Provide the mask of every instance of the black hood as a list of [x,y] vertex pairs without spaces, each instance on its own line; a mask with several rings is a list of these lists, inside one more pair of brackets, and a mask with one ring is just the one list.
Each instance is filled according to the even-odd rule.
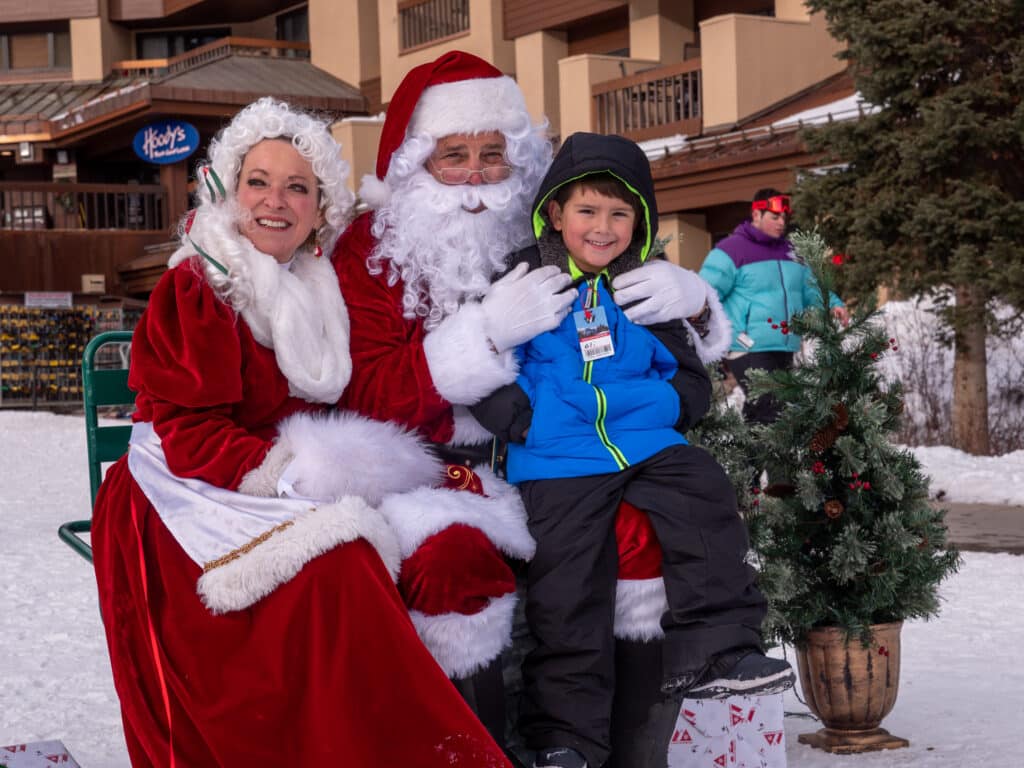
[[588,175],[603,173],[612,174],[639,196],[641,201],[642,219],[627,250],[608,267],[613,276],[629,270],[645,262],[651,252],[658,225],[653,181],[648,160],[644,153],[634,142],[619,136],[578,132],[569,136],[556,155],[550,168],[541,183],[540,189],[533,205],[533,228],[540,252],[542,264],[553,263],[565,270],[564,253],[560,237],[552,229],[546,211],[546,203],[558,189],[567,183]]

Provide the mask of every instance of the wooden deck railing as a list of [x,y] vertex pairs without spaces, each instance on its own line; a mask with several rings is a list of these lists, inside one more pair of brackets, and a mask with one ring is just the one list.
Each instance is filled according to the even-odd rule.
[[603,134],[619,134],[636,141],[640,141],[677,134],[698,135],[702,127],[702,98],[700,58],[649,70],[637,74],[592,85],[592,92],[596,131]]
[[236,37],[226,37],[166,59],[126,60],[112,63],[112,71],[127,76],[142,75],[148,77],[153,77],[179,73],[234,54],[256,56],[310,58],[310,45],[307,43]]
[[398,3],[399,19],[399,34],[400,50],[404,52],[423,45],[433,44],[468,31],[470,26],[469,0],[402,0]]
[[0,182],[0,229],[66,229],[89,230],[111,229],[130,230],[164,230],[168,228],[166,194],[161,185],[102,184],[27,182]]

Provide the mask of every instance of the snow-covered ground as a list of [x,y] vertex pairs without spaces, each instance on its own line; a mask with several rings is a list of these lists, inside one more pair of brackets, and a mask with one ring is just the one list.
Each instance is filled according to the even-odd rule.
[[[127,768],[128,762],[98,613],[91,567],[56,538],[58,524],[87,514],[88,499],[83,418],[46,413],[0,411],[0,684],[0,745],[60,738],[84,768]],[[1020,764],[1020,736],[1024,719],[1024,669],[1016,652],[1024,632],[1024,617],[1014,585],[1024,584],[1024,557],[1005,554],[966,553],[962,570],[942,587],[945,606],[938,620],[908,623],[903,630],[903,664],[899,700],[883,726],[912,742],[909,749],[851,757],[831,756],[797,743],[797,734],[818,729],[818,723],[790,714],[786,719],[787,756],[790,767],[823,768],[902,766],[921,768],[983,768]],[[1024,483],[1012,481],[1024,475],[1024,451],[999,458],[972,458],[950,449],[916,449],[938,485],[958,477],[947,490],[949,500],[1024,504]],[[786,712],[806,711],[793,695],[787,695]]]

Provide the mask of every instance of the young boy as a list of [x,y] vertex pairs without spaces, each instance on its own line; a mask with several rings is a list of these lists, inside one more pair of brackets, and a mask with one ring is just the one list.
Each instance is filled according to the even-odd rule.
[[535,768],[598,768],[608,759],[610,717],[615,681],[613,623],[618,563],[614,526],[617,507],[625,500],[648,514],[663,550],[663,576],[669,608],[661,619],[665,633],[663,691],[679,699],[778,692],[792,685],[793,672],[786,662],[762,655],[760,626],[767,608],[745,558],[749,543],[727,475],[708,453],[687,444],[683,433],[709,409],[711,383],[680,320],[646,328],[631,323],[613,301],[609,286],[613,277],[646,261],[658,229],[653,184],[647,157],[634,143],[620,137],[576,133],[563,144],[543,182],[533,209],[537,245],[515,254],[509,263],[556,264],[575,277],[580,301],[556,330],[541,334],[520,348],[520,378],[473,408],[476,419],[508,443],[507,478],[519,485],[537,549],[528,571],[526,615],[538,645],[523,664],[525,692],[520,728],[528,746],[538,750]]

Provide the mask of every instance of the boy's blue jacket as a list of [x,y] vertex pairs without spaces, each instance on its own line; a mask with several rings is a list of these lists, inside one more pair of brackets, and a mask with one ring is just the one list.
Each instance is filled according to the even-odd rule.
[[[512,255],[509,266],[525,261],[533,268],[552,263],[574,275],[580,300],[557,329],[537,336],[517,349],[521,365],[517,383],[505,387],[470,409],[479,422],[508,443],[507,475],[510,482],[561,477],[577,477],[615,472],[651,457],[668,446],[687,443],[682,433],[706,413],[710,403],[710,380],[680,320],[647,327],[632,324],[612,298],[610,279],[647,259],[656,232],[657,216],[648,159],[634,143],[620,137],[576,133],[563,144],[542,184],[534,205],[534,223],[538,244]],[[630,247],[599,275],[583,274],[571,263],[560,234],[551,230],[546,215],[547,199],[563,184],[593,173],[611,173],[639,195],[644,210]],[[615,355],[585,363],[581,353],[573,313],[582,309],[589,296],[591,306],[604,307]]]

